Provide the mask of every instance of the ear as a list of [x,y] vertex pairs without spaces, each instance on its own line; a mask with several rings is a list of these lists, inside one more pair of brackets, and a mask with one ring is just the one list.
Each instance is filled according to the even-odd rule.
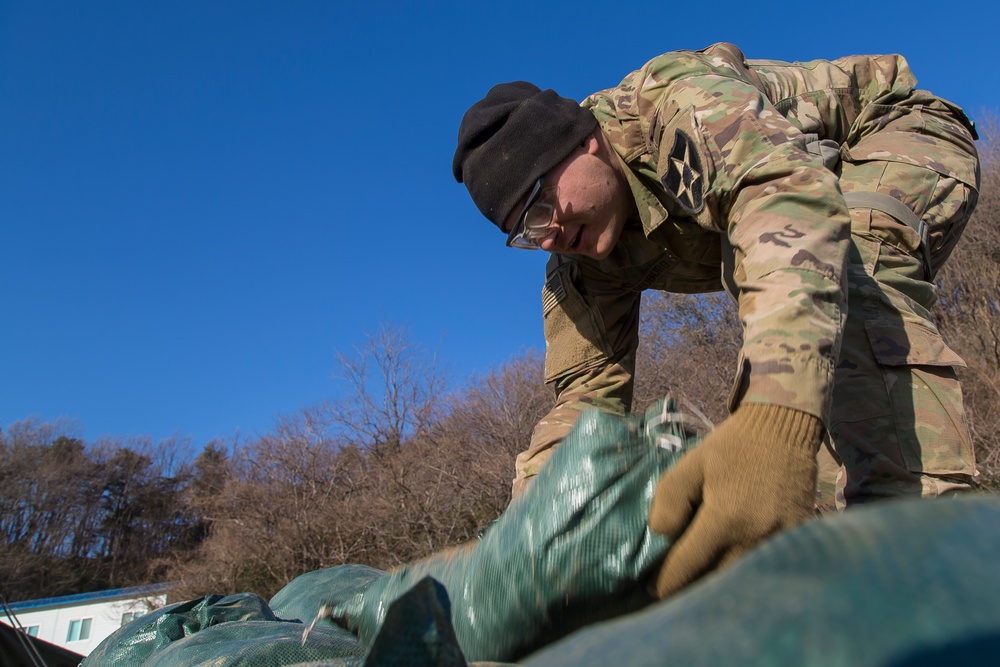
[[595,133],[592,133],[586,137],[582,143],[583,148],[589,155],[597,155],[600,150],[600,144]]

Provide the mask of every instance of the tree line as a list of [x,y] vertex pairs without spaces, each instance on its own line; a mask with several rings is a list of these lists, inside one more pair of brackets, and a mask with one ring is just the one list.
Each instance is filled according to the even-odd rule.
[[186,502],[190,489],[199,482],[197,470],[188,464],[174,465],[175,442],[164,442],[154,447],[145,439],[86,442],[71,435],[73,428],[65,422],[43,423],[27,420],[13,424],[0,435],[0,590],[9,600],[42,597],[142,583],[158,573],[149,571],[152,557],[193,549],[207,534],[207,524],[200,518],[196,507]]
[[[528,350],[491,371],[451,387],[431,354],[411,341],[404,328],[386,326],[367,336],[361,347],[339,357],[339,376],[349,389],[346,396],[281,417],[270,431],[252,439],[209,442],[195,458],[182,458],[183,442],[152,443],[144,438],[87,442],[75,436],[72,423],[23,420],[0,430],[0,592],[12,601],[163,581],[175,582],[174,600],[207,594],[252,591],[267,597],[300,573],[351,561],[387,568],[474,538],[509,502],[514,457],[527,443],[534,424],[552,406],[553,396],[544,384],[542,355]],[[969,365],[961,371],[967,411],[985,489],[1000,490],[1000,175],[1000,149],[995,118],[984,128],[990,139],[980,143],[984,167],[979,206],[953,256],[938,277],[937,321],[947,340]],[[734,307],[725,295],[644,295],[635,401],[637,410],[669,392],[710,422],[722,422],[741,334]]]

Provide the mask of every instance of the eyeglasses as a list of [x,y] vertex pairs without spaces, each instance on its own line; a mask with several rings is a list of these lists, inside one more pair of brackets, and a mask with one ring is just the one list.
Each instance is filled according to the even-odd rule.
[[508,236],[506,246],[529,250],[539,249],[538,241],[548,235],[552,223],[555,206],[552,202],[558,197],[558,186],[542,188],[544,176],[537,180]]

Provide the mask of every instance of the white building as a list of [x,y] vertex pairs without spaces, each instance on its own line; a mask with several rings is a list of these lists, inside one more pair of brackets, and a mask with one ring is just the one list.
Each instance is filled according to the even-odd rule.
[[[114,631],[132,620],[166,604],[168,584],[153,585],[127,588],[9,603],[6,607],[16,616],[17,624],[31,635],[79,654],[86,656]],[[13,625],[6,615],[0,611],[0,624]]]

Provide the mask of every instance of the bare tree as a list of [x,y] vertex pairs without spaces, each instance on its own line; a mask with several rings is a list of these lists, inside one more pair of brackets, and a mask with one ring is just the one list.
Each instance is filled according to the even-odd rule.
[[733,380],[733,374],[742,336],[735,305],[729,296],[723,293],[692,295],[655,292],[645,295],[640,320],[640,347],[638,352],[634,404],[639,410],[668,393],[682,399],[718,424],[727,414],[727,399]]
[[447,412],[427,435],[411,439],[403,449],[385,462],[374,479],[383,485],[371,502],[380,509],[381,545],[393,564],[401,563],[468,540],[500,514],[509,502],[515,455],[527,445],[534,425],[553,405],[554,395],[543,383],[542,359],[535,353],[526,353],[481,376],[475,376],[447,396]]
[[91,444],[69,434],[64,422],[42,423],[29,420],[12,424],[0,438],[0,585],[14,599],[50,596],[147,582],[152,561],[168,552],[189,548],[194,539],[188,529],[192,518],[184,512],[181,496],[186,480],[183,467],[171,473],[176,442],[146,447],[145,451],[117,440]]
[[[527,441],[535,421],[552,405],[552,395],[541,383],[541,359],[528,354],[468,383],[453,394],[421,394],[421,401],[434,400],[434,410],[394,447],[372,447],[369,440],[343,438],[343,415],[371,408],[367,387],[355,395],[358,405],[319,406],[279,420],[274,430],[237,449],[229,461],[223,490],[206,507],[209,535],[196,556],[175,563],[171,578],[182,580],[181,595],[191,597],[212,592],[254,591],[268,596],[300,573],[352,561],[389,568],[469,539],[501,512],[508,502],[514,455]],[[412,388],[403,387],[389,395],[414,396]],[[378,430],[376,442],[387,444],[386,431]],[[396,350],[385,350],[385,356],[394,357]]]
[[491,372],[470,378],[466,384],[450,394],[449,413],[434,432],[433,439],[447,456],[456,458],[464,467],[464,477],[481,485],[490,499],[491,514],[500,510],[508,503],[516,455],[526,448],[535,425],[554,405],[554,392],[544,384],[544,364],[541,355],[533,350],[515,357]]
[[405,326],[397,327],[385,324],[374,333],[366,334],[364,343],[356,347],[353,355],[337,354],[339,370],[334,376],[347,384],[348,392],[344,399],[329,402],[325,407],[333,422],[339,426],[347,443],[377,453],[396,450],[406,438],[425,433],[438,414],[438,400],[445,390],[445,374],[438,369],[434,356],[426,353],[411,339]]

